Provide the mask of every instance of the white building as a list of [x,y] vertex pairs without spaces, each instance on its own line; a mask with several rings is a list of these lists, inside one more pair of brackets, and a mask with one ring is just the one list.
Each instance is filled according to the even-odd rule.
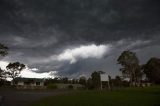
[[[16,78],[14,81],[14,86],[15,84],[16,88],[21,89],[44,89],[45,88],[44,83],[44,79],[30,78]],[[11,84],[13,85],[13,81]]]

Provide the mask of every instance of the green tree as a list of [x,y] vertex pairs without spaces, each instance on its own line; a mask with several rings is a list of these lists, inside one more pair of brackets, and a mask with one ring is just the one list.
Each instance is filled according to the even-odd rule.
[[2,79],[3,75],[3,71],[0,67],[0,79]]
[[114,86],[119,87],[123,86],[122,85],[122,81],[120,77],[121,76],[116,76],[114,80]]
[[0,79],[3,79],[4,69],[3,71],[0,67]]
[[95,89],[99,89],[101,85],[100,77],[100,73],[95,71],[95,73],[94,71],[91,75],[93,86]]
[[[6,56],[8,53],[8,47],[7,47],[0,43],[0,56]],[[0,85],[1,83],[1,86],[4,81],[6,77],[6,75],[5,71],[0,68]]]
[[143,66],[144,74],[145,72],[147,79],[148,77],[148,80],[154,83],[156,83],[160,84],[160,59],[156,58],[152,58]]
[[6,79],[6,76],[5,71],[0,68],[0,86],[3,85]]
[[94,89],[92,78],[88,78],[87,83],[87,88],[90,89]]
[[18,77],[22,70],[25,69],[25,65],[21,63],[17,62],[13,62],[15,63],[9,63],[6,67],[8,76],[13,79],[13,83],[14,85],[14,81],[16,77]]
[[140,76],[141,70],[140,71],[139,61],[136,55],[136,53],[129,51],[123,51],[117,60],[119,65],[120,63],[122,66],[122,68],[120,70],[124,76],[130,78],[130,82],[133,86],[133,82],[138,82],[138,80]]
[[82,85],[86,86],[86,82],[87,82],[85,77],[83,76],[82,75],[79,79],[79,84],[83,84]]
[[72,82],[71,80],[72,84],[76,84],[77,83],[77,79],[72,79]]
[[67,77],[63,77],[65,78],[62,78],[62,82],[65,84],[69,83],[68,82],[68,78]]

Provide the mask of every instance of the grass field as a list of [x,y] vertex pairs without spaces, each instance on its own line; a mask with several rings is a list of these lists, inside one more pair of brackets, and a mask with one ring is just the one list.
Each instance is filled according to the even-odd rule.
[[49,97],[32,104],[31,106],[160,106],[160,87],[151,87],[147,88],[128,88],[116,90],[110,91],[76,91],[72,93],[60,95]]

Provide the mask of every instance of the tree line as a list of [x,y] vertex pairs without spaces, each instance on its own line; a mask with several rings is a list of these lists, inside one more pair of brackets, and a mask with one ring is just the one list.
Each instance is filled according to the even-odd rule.
[[122,73],[124,78],[128,78],[130,79],[129,82],[130,80],[130,85],[136,85],[140,84],[143,78],[144,77],[146,81],[156,84],[160,84],[160,59],[158,58],[152,57],[154,58],[149,59],[146,64],[142,64],[142,65],[139,64],[139,60],[136,55],[137,54],[128,50],[127,51],[123,51],[117,60],[118,64],[121,64],[122,68],[120,68],[120,70]]
[[[122,76],[116,76],[113,80],[109,75],[109,78],[111,85],[120,86],[124,86],[128,85],[132,86],[136,86],[142,83],[142,79],[146,78],[144,80],[155,84],[160,84],[160,59],[158,58],[152,58],[148,60],[146,64],[142,64],[140,65],[138,57],[135,55],[137,54],[131,51],[127,50],[121,53],[117,60],[117,63],[121,65],[120,72],[121,70]],[[62,78],[46,79],[45,84],[54,83],[70,83],[75,84],[75,83],[84,85],[86,88],[93,89],[99,89],[101,85],[101,83],[104,83],[104,86],[106,82],[101,82],[100,79],[100,74],[104,74],[104,72],[102,71],[94,71],[88,79],[83,76],[78,79],[74,79],[70,80],[69,81],[67,77]],[[22,70],[26,68],[26,67],[23,63],[17,62],[12,62],[14,63],[10,63],[6,66],[6,70],[4,70],[0,68],[0,83],[2,86],[8,77],[13,79],[13,83],[14,83],[14,79],[19,76]],[[8,53],[9,48],[0,43],[0,56],[6,56]],[[122,80],[126,78],[130,79],[129,80],[129,82],[127,82],[124,80]]]
[[[146,64],[141,64],[140,66],[139,60],[135,53],[128,50],[127,51],[123,51],[120,55],[117,60],[117,63],[121,65],[120,72],[121,70],[122,76],[116,76],[115,78],[111,78],[111,76],[109,76],[109,83],[111,86],[112,87],[137,86],[141,86],[141,84],[145,82],[156,84],[160,84],[160,59],[156,58],[152,58],[148,60]],[[100,74],[104,74],[104,72],[102,71],[94,71],[88,79],[83,76],[78,79],[74,79],[69,81],[67,77],[58,79],[59,78],[51,79],[50,80],[50,84],[51,82],[58,83],[78,83],[84,85],[86,88],[91,89],[100,89],[101,85],[101,84],[106,86],[106,88],[108,87],[107,84],[107,82],[101,82],[100,78]],[[124,80],[128,78],[129,79],[128,81]]]

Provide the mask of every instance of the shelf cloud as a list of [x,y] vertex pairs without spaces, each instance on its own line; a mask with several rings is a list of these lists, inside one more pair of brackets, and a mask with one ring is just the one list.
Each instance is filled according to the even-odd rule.
[[72,49],[68,49],[64,50],[64,52],[58,55],[57,59],[60,61],[62,61],[66,60],[70,61],[70,64],[74,63],[79,59],[95,58],[98,59],[102,58],[105,54],[109,53],[109,52],[111,48],[111,46],[109,45],[102,45],[96,46],[95,44],[91,44],[93,45],[82,46]]

